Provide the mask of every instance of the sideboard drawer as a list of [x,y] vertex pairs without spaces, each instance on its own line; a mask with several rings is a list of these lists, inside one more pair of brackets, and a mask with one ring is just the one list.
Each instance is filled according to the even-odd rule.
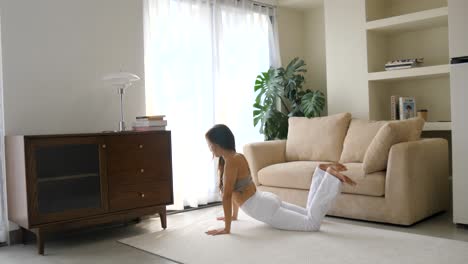
[[159,134],[137,135],[115,136],[108,137],[106,141],[107,165],[108,173],[111,175],[116,172],[135,170],[156,170],[161,167],[167,168],[171,169],[171,148],[170,135],[165,133],[161,133]]
[[127,168],[116,171],[108,171],[109,185],[111,189],[115,186],[126,185],[132,185],[158,181],[171,181],[171,168],[167,166],[140,166],[142,167]]
[[125,210],[131,208],[150,206],[170,204],[173,202],[172,191],[172,185],[170,181],[163,181],[159,182],[155,182],[143,184],[114,186],[109,191],[109,202],[110,210],[113,211]]

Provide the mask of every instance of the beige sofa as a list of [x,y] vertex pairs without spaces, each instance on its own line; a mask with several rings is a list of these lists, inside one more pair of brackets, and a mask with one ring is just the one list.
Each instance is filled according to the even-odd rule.
[[448,208],[449,197],[448,176],[448,142],[443,139],[419,139],[424,122],[421,118],[402,121],[381,121],[377,122],[357,119],[352,119],[349,113],[311,119],[303,118],[289,118],[289,126],[288,139],[247,144],[244,148],[244,153],[248,161],[253,179],[260,190],[276,193],[284,200],[305,207],[308,192],[315,168],[319,163],[336,162],[344,163],[349,169],[344,173],[358,183],[356,187],[344,185],[342,191],[328,215],[402,225],[409,225]]

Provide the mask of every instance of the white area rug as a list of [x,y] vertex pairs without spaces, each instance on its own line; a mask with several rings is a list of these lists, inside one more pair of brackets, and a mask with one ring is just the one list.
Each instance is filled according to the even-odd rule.
[[232,234],[213,237],[204,234],[205,230],[221,227],[222,223],[215,220],[216,214],[210,213],[194,219],[192,223],[171,227],[168,219],[169,226],[167,230],[124,239],[120,242],[136,248],[180,263],[195,264],[267,263],[276,264],[295,263],[384,264],[388,263],[395,264],[407,263],[412,264],[464,264],[468,263],[468,243],[459,241],[358,226],[326,221],[322,224],[321,232],[295,232],[276,230],[243,214],[240,215],[240,220],[233,223]]

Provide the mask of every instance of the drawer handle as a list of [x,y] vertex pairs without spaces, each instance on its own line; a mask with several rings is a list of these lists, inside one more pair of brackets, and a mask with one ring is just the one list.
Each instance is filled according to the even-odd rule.
[[145,194],[144,193],[140,193],[140,197],[143,198],[145,197]]
[[106,144],[103,144],[102,147],[103,148],[105,149],[107,147]]
[[141,173],[145,173],[143,172],[146,170],[142,169],[140,171]]
[[141,150],[143,148],[143,144],[140,144],[139,147]]

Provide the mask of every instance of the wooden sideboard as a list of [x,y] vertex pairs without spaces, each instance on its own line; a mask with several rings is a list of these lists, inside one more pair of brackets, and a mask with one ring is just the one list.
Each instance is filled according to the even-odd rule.
[[160,214],[162,227],[166,228],[166,206],[173,203],[172,163],[171,158],[171,131],[128,132],[58,135],[7,136],[5,140],[8,212],[9,220],[19,225],[23,233],[28,229],[37,235],[38,254],[44,254],[44,234],[49,232],[116,221],[125,221],[156,213]]

